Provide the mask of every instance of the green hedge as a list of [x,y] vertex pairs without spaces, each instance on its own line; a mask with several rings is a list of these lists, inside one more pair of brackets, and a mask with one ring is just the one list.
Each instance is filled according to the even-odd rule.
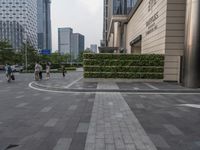
[[110,72],[85,72],[84,75],[85,78],[120,78],[135,79],[163,79],[163,73],[144,73],[136,72],[138,73],[126,72],[118,72],[114,73]]
[[160,55],[152,54],[151,55],[147,54],[142,55],[126,54],[92,54],[86,53],[83,55],[84,61],[83,60],[84,70],[84,77],[87,78],[123,78],[144,79],[163,79],[164,65],[164,55]]

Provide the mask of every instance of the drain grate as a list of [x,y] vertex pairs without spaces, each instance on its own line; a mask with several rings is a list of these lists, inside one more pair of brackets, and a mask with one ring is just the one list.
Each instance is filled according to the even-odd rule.
[[11,144],[9,145],[5,148],[5,150],[9,150],[13,148],[20,146],[15,144]]

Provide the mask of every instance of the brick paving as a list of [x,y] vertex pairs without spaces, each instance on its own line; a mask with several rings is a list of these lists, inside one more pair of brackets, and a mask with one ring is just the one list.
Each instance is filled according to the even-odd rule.
[[[199,125],[200,121],[199,117],[200,113],[200,95],[196,94],[161,94],[157,93],[153,94],[131,93],[109,92],[99,92],[85,93],[73,92],[69,93],[43,92],[32,89],[27,86],[33,79],[33,74],[16,74],[16,81],[9,84],[5,82],[3,74],[0,74],[0,104],[0,150],[5,150],[7,146],[13,147],[12,150],[200,150],[200,136]],[[174,83],[145,82],[121,81],[98,80],[92,79],[91,82],[89,80],[81,79],[83,73],[79,72],[73,72],[68,74],[66,78],[62,78],[61,74],[52,74],[50,81],[39,81],[40,84],[65,88],[75,88],[79,89],[84,88],[101,89],[110,90],[127,89],[140,90],[144,89],[148,90],[169,89],[186,89]]]

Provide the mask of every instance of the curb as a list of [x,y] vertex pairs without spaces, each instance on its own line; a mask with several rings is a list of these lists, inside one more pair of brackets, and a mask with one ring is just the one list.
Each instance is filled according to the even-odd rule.
[[52,90],[68,92],[105,92],[109,93],[112,92],[129,93],[175,93],[173,94],[180,93],[184,93],[182,94],[187,93],[185,94],[189,93],[193,93],[196,94],[194,93],[200,94],[200,89],[157,89],[159,90],[155,89],[140,89],[136,90],[132,89],[99,89],[83,88],[81,89],[69,88],[53,87],[47,86],[33,82],[32,85],[33,86],[37,88],[43,88],[47,90]]

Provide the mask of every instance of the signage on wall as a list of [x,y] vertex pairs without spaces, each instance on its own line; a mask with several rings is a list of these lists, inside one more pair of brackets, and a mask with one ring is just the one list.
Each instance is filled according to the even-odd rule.
[[153,32],[158,28],[157,24],[155,22],[159,17],[158,12],[157,12],[146,22],[146,26],[148,29],[146,33],[146,35],[148,35]]
[[152,11],[153,7],[156,5],[157,1],[158,0],[149,0],[148,7],[148,12]]

